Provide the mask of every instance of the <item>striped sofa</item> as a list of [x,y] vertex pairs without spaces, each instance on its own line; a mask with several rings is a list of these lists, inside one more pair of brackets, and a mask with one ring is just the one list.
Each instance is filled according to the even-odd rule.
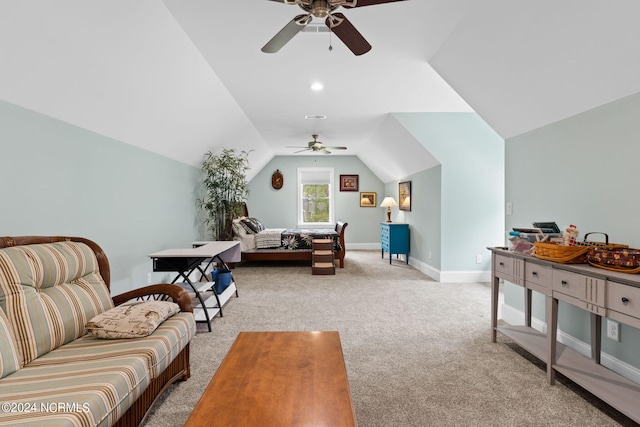
[[[96,243],[84,238],[26,236],[0,238],[0,426],[133,426],[141,424],[156,399],[173,382],[190,377],[189,344],[195,333],[195,323],[190,299],[185,291],[174,285],[152,285],[114,297],[109,294],[110,271],[106,255]],[[151,300],[172,301],[180,306],[181,311],[165,320],[152,334],[143,338],[123,339],[101,339],[85,333],[85,325],[93,317],[129,300]]]

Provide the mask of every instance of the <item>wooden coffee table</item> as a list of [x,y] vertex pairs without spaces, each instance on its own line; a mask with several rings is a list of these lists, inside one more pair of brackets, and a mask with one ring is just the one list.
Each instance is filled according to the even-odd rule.
[[329,426],[336,427],[357,426],[338,331],[305,332],[241,332],[234,343],[184,426],[279,426]]

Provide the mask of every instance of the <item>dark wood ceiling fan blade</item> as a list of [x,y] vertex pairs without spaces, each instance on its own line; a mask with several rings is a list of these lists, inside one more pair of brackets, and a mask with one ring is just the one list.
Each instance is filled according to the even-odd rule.
[[347,148],[348,147],[340,146],[325,146],[324,148],[328,149],[339,150],[346,150]]
[[[276,53],[307,25],[305,24],[300,24],[304,18],[309,15],[298,15],[292,20],[275,35],[261,50],[266,53]],[[306,23],[311,22],[309,18]]]
[[381,4],[394,2],[401,1],[406,1],[404,0],[357,0],[357,2],[355,6],[350,6],[347,4],[343,5],[343,7],[350,8],[366,6]]
[[332,32],[337,35],[346,46],[357,56],[368,52],[372,47],[361,34],[342,13],[334,13],[326,19],[325,22]]

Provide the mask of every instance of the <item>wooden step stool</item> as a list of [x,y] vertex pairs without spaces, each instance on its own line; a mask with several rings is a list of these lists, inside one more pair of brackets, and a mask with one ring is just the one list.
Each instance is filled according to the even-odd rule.
[[312,242],[312,275],[334,275],[335,273],[334,255],[333,248],[333,240],[329,239],[314,239]]

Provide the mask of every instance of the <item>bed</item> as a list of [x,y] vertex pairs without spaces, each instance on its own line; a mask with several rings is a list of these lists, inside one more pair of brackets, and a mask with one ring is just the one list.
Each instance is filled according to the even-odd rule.
[[332,239],[334,243],[334,258],[339,261],[340,268],[344,268],[345,247],[344,234],[348,223],[341,221],[337,221],[334,229],[297,229],[275,228],[265,228],[257,218],[250,217],[246,205],[242,216],[232,221],[233,239],[240,241],[243,261],[311,261],[311,247],[313,239]]

